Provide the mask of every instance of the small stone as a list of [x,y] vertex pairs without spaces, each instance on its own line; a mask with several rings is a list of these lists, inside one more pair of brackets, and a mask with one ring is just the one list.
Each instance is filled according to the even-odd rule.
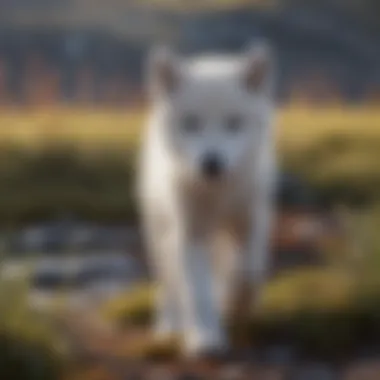
[[234,365],[232,366],[228,366],[222,369],[220,374],[219,377],[220,380],[239,380],[244,377],[245,372],[245,368],[241,365]]
[[380,359],[376,360],[368,360],[359,362],[350,366],[344,373],[342,380],[375,380],[380,379]]
[[203,380],[203,378],[201,376],[189,373],[185,373],[179,376],[178,376],[176,380]]
[[320,363],[322,364],[313,364],[305,366],[296,371],[294,378],[294,380],[334,380],[338,378],[337,374],[335,372],[332,368],[327,365]]
[[136,374],[130,374],[132,375],[128,375],[125,379],[126,380],[142,380],[142,377]]
[[276,368],[258,368],[256,369],[251,370],[253,371],[248,372],[247,376],[243,378],[244,380],[248,379],[269,380],[286,380],[285,374],[283,370]]
[[269,364],[279,366],[289,365],[294,361],[294,357],[295,355],[293,347],[285,345],[276,345],[278,346],[273,346],[269,348],[265,354],[265,359],[268,363]]
[[132,373],[128,374],[122,379],[127,380],[143,380],[143,378],[140,374],[136,373]]
[[156,369],[149,372],[148,380],[176,380],[176,378],[177,378],[173,372],[168,369]]

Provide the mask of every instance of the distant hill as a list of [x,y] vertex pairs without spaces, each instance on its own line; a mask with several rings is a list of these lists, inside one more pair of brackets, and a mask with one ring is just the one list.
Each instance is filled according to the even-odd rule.
[[[360,8],[356,15],[351,8],[340,6],[341,0],[300,2],[296,0],[251,1],[245,0],[220,0],[216,9],[216,1],[127,0],[0,0],[0,58],[5,60],[12,83],[18,81],[26,55],[33,49],[43,55],[49,62],[60,66],[64,78],[69,78],[78,66],[85,62],[93,66],[98,76],[106,76],[110,73],[125,70],[130,80],[140,84],[144,57],[147,49],[155,42],[165,42],[176,46],[187,54],[208,50],[236,51],[240,49],[250,40],[261,37],[269,39],[276,47],[280,64],[280,95],[286,97],[296,88],[318,87],[320,96],[325,96],[326,91],[337,91],[347,99],[360,100],[369,92],[380,91],[380,29],[374,21],[375,16],[365,8]],[[328,90],[322,88],[325,82],[331,86]],[[365,5],[374,0],[362,0]]]

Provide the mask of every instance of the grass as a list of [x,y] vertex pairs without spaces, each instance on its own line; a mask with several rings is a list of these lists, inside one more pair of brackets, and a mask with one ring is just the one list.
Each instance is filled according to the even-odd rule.
[[[89,220],[114,222],[133,219],[135,214],[133,187],[136,152],[139,148],[146,115],[145,109],[123,110],[53,108],[44,110],[3,110],[0,114],[0,210],[0,225],[11,225],[39,219],[45,219],[68,212]],[[343,202],[355,202],[362,199],[371,200],[380,198],[380,110],[375,107],[339,108],[309,108],[299,105],[293,105],[279,110],[277,135],[279,155],[282,166],[298,173],[312,184],[325,199]]]
[[54,144],[67,145],[81,148],[84,152],[105,147],[126,149],[134,147],[139,138],[142,125],[146,115],[142,110],[126,111],[117,111],[56,108],[58,109],[22,111],[2,111],[0,115],[0,145],[21,146],[32,150],[39,149],[43,146]]
[[[380,155],[378,148],[380,144],[380,110],[376,107],[341,108],[309,108],[298,105],[284,108],[279,111],[278,118],[278,142],[279,150],[285,160],[290,161],[294,158],[300,158],[300,154],[308,154],[304,158],[308,165],[316,157],[321,157],[324,153],[328,153],[328,157],[318,164],[323,165],[328,159],[335,158],[332,168],[327,175],[331,176],[332,171],[342,169],[342,162],[349,160],[349,164],[356,163],[354,170],[366,167],[373,170],[369,163]],[[20,146],[30,149],[39,149],[43,146],[57,144],[78,147],[84,152],[107,148],[112,149],[134,149],[139,143],[146,115],[143,109],[116,111],[59,108],[58,109],[16,112],[2,111],[0,115],[0,145],[13,146]]]
[[[132,192],[134,160],[146,116],[144,109],[119,111],[57,108],[59,109],[19,111],[5,110],[0,111],[0,224],[5,225],[22,221],[48,217],[66,211],[72,211],[85,218],[100,221],[124,219],[133,214],[134,204]],[[371,232],[363,257],[345,267],[288,273],[272,281],[266,289],[258,311],[251,314],[251,324],[246,331],[250,339],[259,342],[290,335],[302,348],[341,352],[363,338],[380,339],[380,287],[377,270],[380,256],[380,242],[377,236],[380,212],[375,212],[376,217],[367,220],[366,229]],[[339,201],[361,197],[380,200],[380,109],[373,107],[341,108],[337,107],[317,109],[294,105],[280,110],[278,117],[278,147],[282,165],[300,174],[323,193]],[[24,284],[6,285],[0,283],[0,328],[17,333],[17,341],[37,342],[43,346],[48,345],[51,338],[43,320],[29,312],[23,300],[25,289]],[[152,317],[153,289],[149,283],[141,285],[107,304],[102,311],[107,319],[127,327],[148,327]],[[156,347],[148,341],[135,347],[139,355],[155,356],[174,352],[172,343],[165,347]],[[15,302],[9,303],[9,294]]]
[[[43,144],[59,141],[93,147],[108,145],[135,144],[139,139],[141,129],[146,118],[145,109],[121,110],[108,110],[73,108],[53,108],[51,109],[14,111],[8,110],[2,110],[0,117],[0,143],[7,143],[22,144],[28,147],[37,147]],[[353,139],[359,138],[359,145],[365,144],[372,138],[380,139],[380,110],[376,106],[319,108],[299,105],[293,105],[279,110],[278,119],[278,134],[280,147],[292,149],[307,148],[317,143],[324,142],[327,137],[333,137],[333,143],[340,144],[339,138],[351,143]]]
[[[322,355],[339,355],[347,352],[361,344],[370,344],[379,337],[380,299],[377,282],[370,287],[364,287],[346,272],[329,269],[317,270],[311,269],[285,274],[272,281],[266,288],[257,310],[252,310],[247,325],[243,326],[230,320],[229,328],[232,341],[238,344],[243,342],[256,345],[281,342],[284,340],[293,344],[303,352],[313,352]],[[104,306],[103,313],[110,321],[127,331],[151,326],[153,315],[153,287],[146,283],[137,289],[133,289]],[[130,341],[128,353],[140,357],[157,358],[178,355],[178,340],[174,339],[165,343],[157,344],[148,333],[136,345]]]
[[[300,311],[311,311],[326,310],[345,307],[349,303],[355,289],[354,279],[344,271],[323,268],[325,269],[304,269],[282,275],[268,284],[260,301],[258,315],[264,316],[277,315],[285,316],[294,314]],[[143,326],[149,324],[152,319],[154,287],[148,284],[140,284],[122,295],[106,304],[103,310],[103,314],[105,318],[125,326]]]
[[[353,260],[350,250],[334,253],[340,260],[333,259],[323,268],[303,268],[283,272],[270,280],[266,286],[256,308],[248,310],[248,323],[242,325],[233,320],[229,321],[230,336],[235,343],[247,342],[256,345],[285,342],[292,344],[304,354],[315,354],[332,358],[347,355],[362,345],[371,345],[380,339],[380,282],[378,274],[378,266],[380,254],[380,242],[377,231],[380,224],[380,213],[378,208],[374,206],[367,212],[353,216],[351,222],[353,228],[350,234],[358,235],[360,223],[366,230],[365,236],[350,236],[351,241],[358,240],[359,255]],[[154,285],[147,283],[142,283],[105,304],[101,310],[105,319],[127,331],[131,329],[150,328],[153,318]],[[166,345],[158,345],[147,335],[145,342],[137,347],[134,354],[145,357],[156,357],[178,354],[178,341],[169,341]]]
[[106,305],[102,311],[102,314],[107,320],[128,325],[138,325],[143,326],[149,324],[152,318],[152,308],[154,296],[154,289],[150,284],[142,283],[135,286],[120,297],[113,299]]
[[60,338],[57,331],[54,330],[52,322],[48,317],[34,311],[29,306],[27,297],[29,289],[29,285],[27,279],[0,279],[0,371],[6,379],[23,380],[53,380],[58,378],[65,355],[60,344]]
[[380,171],[376,163],[379,157],[380,128],[380,112],[375,108],[353,108],[349,109],[341,108],[324,109],[320,110],[314,109],[300,108],[286,109],[280,116],[278,137],[281,156],[286,164],[307,177],[314,183],[322,187],[331,187],[331,189],[349,185],[351,189],[355,189],[358,193],[368,190],[372,186],[374,191],[379,192],[375,188],[380,180]]

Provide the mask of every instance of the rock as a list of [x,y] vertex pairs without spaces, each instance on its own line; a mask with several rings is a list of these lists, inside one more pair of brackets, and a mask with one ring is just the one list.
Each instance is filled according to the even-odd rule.
[[343,380],[375,380],[380,379],[380,359],[376,360],[364,360],[351,365],[345,371],[342,377]]
[[261,369],[255,370],[247,373],[246,377],[245,377],[241,379],[247,380],[245,379],[272,380],[287,380],[286,373],[282,370],[278,368],[265,368]]
[[[129,375],[125,376],[123,380],[144,380],[144,378],[138,374],[133,373],[131,374],[127,374]],[[165,380],[167,379],[162,379]],[[159,380],[158,378],[157,380]]]
[[150,371],[149,375],[148,375],[146,380],[177,380],[178,376],[171,370],[167,368],[157,368],[151,371]]
[[[294,376],[294,380],[334,380],[338,378],[337,374],[336,374],[334,369],[327,365],[322,363],[318,363],[314,364],[306,365],[297,370]],[[363,380],[365,379],[360,379]]]
[[223,380],[239,380],[243,378],[246,372],[246,370],[245,366],[241,365],[230,365],[232,366],[227,366],[221,369],[218,379]]
[[189,373],[186,373],[179,375],[176,380],[204,380],[203,377],[200,376],[195,374]]
[[288,345],[275,345],[277,346],[272,346],[267,349],[264,354],[264,361],[270,365],[281,366],[287,366],[292,364],[295,358],[295,351],[293,347]]

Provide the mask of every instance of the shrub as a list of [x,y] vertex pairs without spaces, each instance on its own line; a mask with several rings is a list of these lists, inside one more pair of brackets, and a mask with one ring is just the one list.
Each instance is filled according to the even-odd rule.
[[58,379],[61,373],[63,354],[59,352],[59,348],[57,345],[59,341],[48,320],[30,309],[27,302],[27,284],[19,280],[2,280],[0,286],[0,372],[4,379],[21,380],[51,380]]

